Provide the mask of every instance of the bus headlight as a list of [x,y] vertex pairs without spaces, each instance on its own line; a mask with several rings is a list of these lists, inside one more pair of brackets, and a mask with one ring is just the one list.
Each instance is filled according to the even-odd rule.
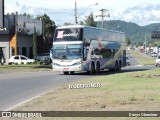
[[77,65],[79,65],[83,62],[77,62],[73,64],[72,65],[72,66]]
[[53,63],[53,65],[58,66],[62,66],[58,64],[56,64],[58,63]]

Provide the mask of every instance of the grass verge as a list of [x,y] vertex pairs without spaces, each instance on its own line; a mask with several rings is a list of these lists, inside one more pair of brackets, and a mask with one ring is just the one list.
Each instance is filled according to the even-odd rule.
[[[115,74],[99,77],[95,77],[91,79],[87,80],[80,81],[64,85],[56,90],[50,92],[20,106],[12,110],[25,111],[62,111],[160,111],[160,69],[156,69],[154,70],[150,70],[138,72],[123,73]],[[123,118],[83,118],[85,117],[79,118],[63,118],[41,118],[47,120],[75,120],[112,120],[110,119],[119,120],[129,120],[136,119],[145,120],[158,119],[156,118],[127,118],[129,117]],[[70,89],[68,85],[85,84],[90,84],[93,83],[100,83],[102,87],[94,88],[74,89]],[[42,120],[39,118],[33,118],[37,120]]]
[[155,63],[155,59],[154,58],[150,58],[145,56],[140,55],[136,50],[130,50],[134,58],[135,58],[141,63],[139,64],[148,65],[154,65]]
[[51,70],[52,66],[51,68],[51,65],[42,65],[34,64],[30,64],[28,65],[8,65],[0,66],[0,73],[4,73],[17,72],[25,72],[40,71],[46,71]]

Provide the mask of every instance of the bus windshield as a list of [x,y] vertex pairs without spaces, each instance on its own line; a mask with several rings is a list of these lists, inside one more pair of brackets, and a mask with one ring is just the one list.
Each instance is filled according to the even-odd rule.
[[82,57],[82,44],[68,44],[64,45],[60,44],[58,45],[53,45],[53,59],[70,60],[73,59],[78,59]]

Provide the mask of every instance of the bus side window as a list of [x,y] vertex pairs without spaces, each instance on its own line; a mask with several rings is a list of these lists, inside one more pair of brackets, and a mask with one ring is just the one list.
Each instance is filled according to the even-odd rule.
[[112,49],[108,49],[102,48],[101,51],[102,57],[105,58],[113,58],[114,53],[113,53]]
[[95,49],[94,52],[95,55],[101,55],[101,53],[99,49]]
[[114,59],[115,55],[115,49],[112,49],[112,56]]

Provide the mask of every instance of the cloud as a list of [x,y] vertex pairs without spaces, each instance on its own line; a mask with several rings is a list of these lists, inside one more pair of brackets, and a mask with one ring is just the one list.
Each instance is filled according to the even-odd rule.
[[25,13],[29,14],[34,17],[38,16],[39,15],[47,14],[53,21],[57,22],[57,24],[64,24],[62,23],[71,21],[75,22],[73,20],[74,18],[70,18],[73,16],[74,17],[73,14],[73,9],[54,9],[39,7],[33,7],[25,5],[20,5],[20,3],[16,2],[16,3],[11,4],[13,5],[7,5],[7,7],[5,7],[5,14],[10,13],[16,13],[14,12],[18,11],[18,14],[22,14]]
[[[107,18],[106,16],[105,20],[121,20],[129,22],[132,22],[142,26],[145,25],[152,23],[156,23],[160,21],[160,4],[152,4],[146,3],[142,3],[130,8],[125,9],[111,10],[105,14],[110,14],[110,18]],[[34,17],[40,15],[46,14],[57,24],[63,25],[64,22],[67,22],[74,23],[74,10],[69,8],[56,9],[52,8],[35,7],[26,5],[21,4],[23,3],[15,2],[5,7],[5,13],[10,13],[18,11],[19,14],[27,13]],[[89,15],[91,11],[95,11],[91,8],[84,11],[86,12],[83,12],[85,8],[79,8],[78,11],[78,21],[86,19],[85,18],[85,16]],[[95,12],[95,14],[93,15],[101,14],[100,12]],[[96,18],[96,20],[101,20],[101,18]]]
[[113,16],[112,19],[118,19],[130,22],[133,22],[137,24],[142,26],[145,25],[152,23],[156,23],[155,22],[159,23],[160,17],[160,4],[152,4],[146,3],[142,3],[134,7],[126,9],[127,10],[118,11],[120,10],[116,11],[113,11],[115,12],[111,15]]

